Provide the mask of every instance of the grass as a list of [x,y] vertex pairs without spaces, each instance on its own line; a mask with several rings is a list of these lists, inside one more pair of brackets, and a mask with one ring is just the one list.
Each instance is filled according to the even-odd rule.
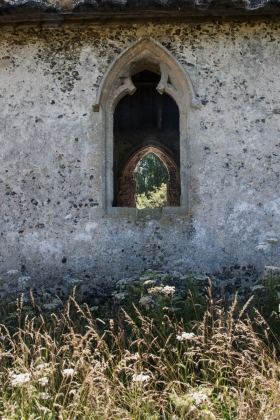
[[[199,319],[185,320],[175,311],[167,310],[165,315],[156,316],[156,309],[149,315],[149,307],[138,309],[130,303],[128,314],[124,306],[110,313],[104,309],[102,319],[92,315],[88,306],[77,302],[74,293],[62,307],[54,313],[42,311],[32,298],[28,311],[24,310],[23,298],[16,301],[17,324],[7,323],[1,325],[0,336],[0,412],[2,420],[59,419],[76,420],[135,419],[139,420],[220,419],[260,420],[280,418],[280,382],[279,343],[263,316],[256,309],[253,315],[248,316],[249,301],[239,310],[236,298],[227,309],[219,302],[214,301],[210,285],[204,298],[203,311]],[[172,310],[173,292],[166,289],[165,299],[169,296]],[[193,301],[193,306],[202,306]]]

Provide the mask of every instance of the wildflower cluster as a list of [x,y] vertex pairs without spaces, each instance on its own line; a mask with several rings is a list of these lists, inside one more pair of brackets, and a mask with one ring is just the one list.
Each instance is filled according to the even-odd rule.
[[181,335],[177,335],[176,338],[179,341],[193,340],[195,338],[195,334],[194,333],[190,333],[182,332],[182,334]]
[[[206,276],[193,277],[175,272],[171,274],[148,271],[145,275],[120,280],[107,307],[101,308],[99,302],[83,303],[79,304],[72,295],[66,303],[59,301],[59,305],[52,314],[44,306],[42,312],[38,305],[22,317],[23,299],[16,300],[18,327],[0,326],[0,384],[2,392],[0,396],[0,418],[9,420],[42,418],[76,420],[98,420],[102,418],[125,419],[212,419],[228,418],[253,419],[278,418],[280,393],[279,382],[279,360],[280,344],[271,332],[271,327],[258,311],[253,312],[253,323],[247,313],[251,299],[239,311],[237,297],[231,304],[224,307],[222,299],[217,301],[212,293],[211,281],[208,285],[206,298],[200,292]],[[255,306],[263,308],[267,303],[269,279],[273,278],[272,296],[279,302],[280,292],[277,288],[278,274],[277,265],[267,262],[267,276],[250,289],[259,300]],[[260,251],[268,252],[270,246],[276,247],[275,240],[269,240],[267,248]]]
[[[52,418],[72,420],[98,420],[105,417],[117,420],[126,419],[201,419],[235,418],[235,412],[243,419],[268,418],[278,418],[280,391],[278,382],[280,366],[274,346],[265,334],[255,334],[254,325],[262,332],[268,329],[266,321],[256,311],[253,324],[248,317],[243,317],[246,306],[235,316],[237,309],[237,299],[232,303],[232,307],[227,310],[215,303],[209,287],[205,313],[199,318],[193,318],[190,323],[186,317],[180,320],[172,315],[176,308],[171,305],[179,293],[176,287],[169,284],[163,284],[156,280],[144,278],[141,282],[140,310],[133,308],[135,316],[122,310],[113,315],[111,307],[104,319],[97,318],[87,305],[80,304],[71,296],[63,311],[54,313],[46,319],[44,315],[28,317],[12,333],[7,326],[0,326],[1,337],[6,337],[0,343],[0,384],[2,392],[0,398],[0,415],[2,419],[19,419]],[[162,304],[170,302],[167,314],[161,316]],[[119,290],[127,296],[128,288]],[[148,308],[148,314],[141,313]],[[265,343],[260,337],[267,337]],[[258,417],[262,409],[263,417]]]

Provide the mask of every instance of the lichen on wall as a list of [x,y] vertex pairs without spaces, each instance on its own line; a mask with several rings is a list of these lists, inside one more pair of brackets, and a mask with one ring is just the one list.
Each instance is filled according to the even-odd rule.
[[[77,279],[87,289],[112,283],[124,276],[150,268],[193,270],[242,281],[255,279],[261,273],[262,261],[254,246],[265,237],[279,235],[280,200],[279,196],[280,116],[280,24],[271,22],[259,23],[208,23],[197,25],[178,23],[138,23],[48,27],[2,28],[0,45],[0,132],[1,154],[0,183],[1,199],[0,274],[3,280],[0,295],[25,291],[31,286],[39,291],[41,286],[62,292]],[[103,172],[103,123],[100,113],[95,113],[92,109],[101,80],[109,65],[120,53],[143,35],[148,35],[166,47],[184,67],[189,75],[202,106],[196,113],[197,133],[188,148],[190,169],[189,192],[190,214],[181,217],[150,219],[144,216],[135,219],[105,217],[102,210]]]

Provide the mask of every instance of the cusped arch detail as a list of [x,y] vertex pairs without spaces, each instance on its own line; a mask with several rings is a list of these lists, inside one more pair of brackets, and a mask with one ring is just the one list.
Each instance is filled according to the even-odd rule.
[[[201,108],[200,102],[196,97],[192,83],[189,76],[179,61],[162,44],[147,36],[141,38],[126,49],[112,62],[102,80],[93,109],[95,112],[100,111],[100,121],[102,125],[104,136],[102,140],[103,153],[102,160],[103,165],[102,170],[104,184],[102,200],[105,214],[123,214],[113,206],[115,186],[113,166],[114,158],[114,113],[115,107],[121,98],[128,94],[132,95],[136,88],[132,81],[132,76],[143,70],[148,70],[158,73],[161,77],[156,89],[161,94],[166,93],[174,99],[179,109],[179,128],[180,166],[179,181],[179,190],[176,186],[175,190],[182,192],[178,199],[170,198],[169,203],[179,208],[176,211],[187,212],[189,204],[188,194],[189,188],[190,146],[190,135],[194,135],[194,127],[199,118],[194,118],[194,112]],[[130,178],[131,188],[134,180]],[[170,185],[170,191],[174,188]],[[175,211],[175,207],[171,210]]]
[[169,179],[167,185],[167,206],[180,206],[180,173],[177,166],[173,160],[166,152],[155,146],[146,146],[138,151],[129,158],[123,169],[119,182],[118,207],[136,207],[136,183],[134,179],[134,174],[136,167],[142,158],[149,153],[153,153],[164,163],[169,175]]
[[122,97],[128,94],[132,95],[136,89],[131,79],[132,75],[144,69],[151,69],[161,75],[161,79],[158,85],[157,89],[160,94],[167,93],[175,100],[180,109],[187,107],[191,107],[196,108],[200,106],[191,81],[189,76],[178,60],[162,45],[150,37],[142,37],[122,52],[118,57],[109,67],[103,78],[97,94],[95,105],[93,107],[95,111],[99,110],[113,112],[116,105]]

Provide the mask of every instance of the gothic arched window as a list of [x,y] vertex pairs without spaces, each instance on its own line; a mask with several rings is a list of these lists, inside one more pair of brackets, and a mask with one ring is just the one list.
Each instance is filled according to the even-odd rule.
[[136,186],[133,177],[136,166],[144,155],[150,152],[155,154],[166,166],[169,176],[167,188],[167,206],[162,209],[163,214],[187,214],[189,202],[188,195],[190,174],[190,140],[193,136],[195,124],[192,117],[194,110],[200,108],[200,104],[195,96],[193,87],[187,74],[180,63],[173,57],[171,53],[158,43],[150,38],[144,37],[122,53],[111,65],[103,79],[93,108],[95,112],[101,111],[104,130],[103,147],[103,208],[106,214],[119,216],[124,215],[135,214],[135,202]]

